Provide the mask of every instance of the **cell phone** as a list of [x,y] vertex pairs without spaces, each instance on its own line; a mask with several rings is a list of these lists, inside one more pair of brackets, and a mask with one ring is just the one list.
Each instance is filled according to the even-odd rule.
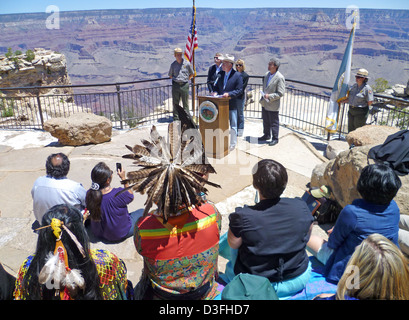
[[116,163],[116,167],[117,171],[120,170],[118,171],[122,171],[122,167],[121,163]]

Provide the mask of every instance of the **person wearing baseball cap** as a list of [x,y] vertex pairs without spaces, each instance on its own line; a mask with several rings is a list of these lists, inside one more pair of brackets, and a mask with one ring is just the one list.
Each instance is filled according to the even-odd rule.
[[345,103],[349,103],[348,118],[348,133],[356,129],[365,125],[368,117],[369,111],[369,106],[373,103],[374,97],[372,88],[368,84],[369,74],[368,70],[362,68],[357,71],[355,76],[356,82],[350,89],[348,93],[348,97],[341,102]]

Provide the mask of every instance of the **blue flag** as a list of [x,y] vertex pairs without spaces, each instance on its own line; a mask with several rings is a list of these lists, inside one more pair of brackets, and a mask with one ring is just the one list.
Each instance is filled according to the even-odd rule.
[[339,111],[340,100],[346,98],[349,88],[348,84],[350,80],[351,72],[352,55],[353,49],[353,45],[355,33],[356,22],[354,22],[351,30],[350,35],[345,51],[341,65],[336,79],[333,87],[327,112],[325,129],[330,133],[334,133],[337,131],[338,123],[337,123]]

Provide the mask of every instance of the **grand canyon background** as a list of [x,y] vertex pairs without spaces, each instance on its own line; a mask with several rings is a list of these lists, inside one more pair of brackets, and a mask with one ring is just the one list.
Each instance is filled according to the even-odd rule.
[[[62,52],[67,58],[67,68],[72,84],[111,83],[167,77],[169,66],[173,59],[173,48],[184,47],[191,21],[191,8],[170,9],[76,11],[59,13],[60,29],[46,29],[46,21],[50,14],[40,13],[0,15],[0,54],[6,53],[8,47],[23,51],[39,47]],[[198,74],[206,74],[208,68],[213,62],[214,52],[228,53],[245,60],[249,75],[260,75],[265,74],[268,60],[274,56],[282,61],[281,72],[288,78],[332,87],[343,55],[350,31],[346,25],[352,14],[344,8],[336,9],[295,8],[235,9],[219,9],[197,8],[197,26],[199,46],[195,60]],[[406,84],[409,78],[409,10],[382,10],[360,9],[359,27],[356,31],[353,59],[353,70],[363,67],[369,70],[371,83],[377,78],[385,78],[392,85],[398,83]]]

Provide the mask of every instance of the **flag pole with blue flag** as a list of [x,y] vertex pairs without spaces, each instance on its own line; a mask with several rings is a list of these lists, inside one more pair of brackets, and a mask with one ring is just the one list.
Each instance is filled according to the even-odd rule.
[[356,15],[355,15],[353,24],[343,58],[338,74],[333,87],[327,112],[325,128],[328,133],[334,133],[337,131],[338,123],[339,109],[342,102],[347,96],[349,88],[348,84],[350,80],[352,59],[353,45],[355,35],[356,19]]

